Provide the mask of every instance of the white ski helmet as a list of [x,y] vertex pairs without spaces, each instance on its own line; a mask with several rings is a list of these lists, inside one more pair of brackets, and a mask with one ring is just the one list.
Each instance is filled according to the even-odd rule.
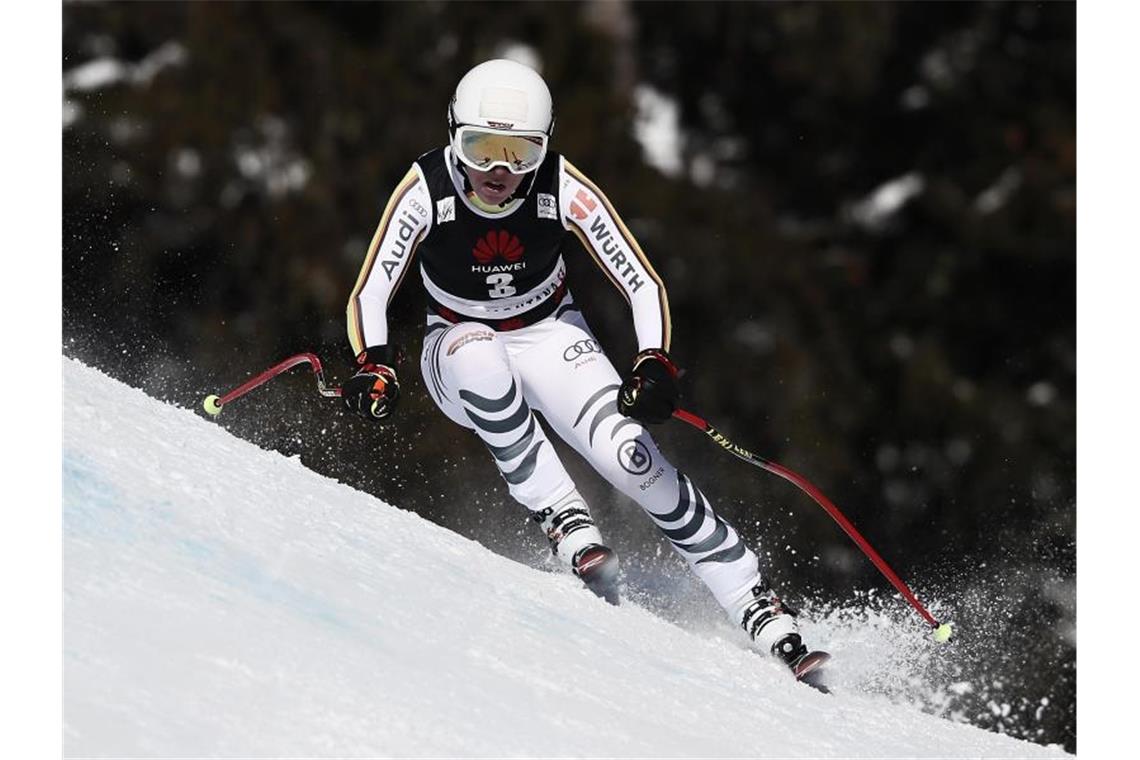
[[[533,170],[544,157],[554,123],[551,94],[545,82],[539,74],[526,65],[506,59],[494,59],[477,65],[465,74],[458,84],[448,109],[448,124],[453,155],[473,168],[485,170],[495,165],[506,165],[512,172],[523,173]],[[521,156],[512,151],[509,157],[502,153],[502,141],[491,140],[488,145],[480,146],[477,139],[481,136],[496,135],[509,137],[515,140],[515,145],[532,146]],[[474,149],[491,146],[497,148],[498,156],[492,156],[490,149],[473,156]]]

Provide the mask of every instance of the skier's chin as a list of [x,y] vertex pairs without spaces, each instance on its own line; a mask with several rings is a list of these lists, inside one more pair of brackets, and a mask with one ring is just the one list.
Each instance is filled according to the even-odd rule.
[[511,193],[511,189],[504,184],[492,182],[485,182],[480,185],[477,192],[480,198],[484,203],[493,204],[497,204],[503,202]]
[[501,204],[511,196],[518,188],[522,180],[521,176],[511,174],[501,168],[486,172],[468,168],[467,170],[468,178],[479,200],[486,204],[493,205]]

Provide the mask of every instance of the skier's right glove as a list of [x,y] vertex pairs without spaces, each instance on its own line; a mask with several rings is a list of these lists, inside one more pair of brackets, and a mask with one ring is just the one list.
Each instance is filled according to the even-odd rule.
[[370,347],[356,357],[357,373],[342,385],[342,397],[347,408],[366,419],[373,420],[382,420],[388,417],[394,412],[399,396],[399,386],[395,368],[399,358],[399,351],[390,345]]
[[622,384],[618,394],[619,412],[643,423],[656,424],[667,421],[677,407],[679,399],[678,369],[663,349],[648,349],[637,354],[631,374]]

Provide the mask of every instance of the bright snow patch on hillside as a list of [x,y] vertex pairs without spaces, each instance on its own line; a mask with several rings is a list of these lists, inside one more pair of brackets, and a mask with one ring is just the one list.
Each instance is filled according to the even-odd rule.
[[615,609],[588,594],[572,577],[532,569],[493,554],[470,540],[305,469],[298,460],[261,450],[191,412],[159,403],[77,362],[65,359],[64,527],[65,531],[65,753],[70,756],[445,756],[1056,757],[1065,753],[949,721],[848,688],[828,697],[793,682],[781,668],[724,637],[687,632],[631,604]]

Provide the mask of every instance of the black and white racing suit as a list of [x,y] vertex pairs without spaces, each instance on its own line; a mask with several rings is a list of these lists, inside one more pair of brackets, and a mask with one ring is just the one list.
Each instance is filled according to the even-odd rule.
[[[639,349],[670,348],[670,321],[665,286],[604,194],[565,158],[551,151],[536,171],[527,193],[496,212],[487,211],[465,191],[465,179],[446,147],[421,155],[397,186],[384,211],[348,305],[348,333],[355,353],[388,342],[386,310],[416,256],[429,306],[420,364],[425,383],[436,405],[454,422],[475,432],[484,441],[512,496],[534,513],[581,498],[533,411],[540,412],[550,430],[574,447],[604,478],[640,505],[737,623],[761,581],[757,556],[715,512],[706,497],[687,476],[670,465],[641,424],[618,413],[617,398],[620,378],[588,327],[567,288],[562,246],[571,232],[630,303]],[[767,615],[756,641],[765,649],[796,626],[788,615]],[[601,539],[595,530],[578,541]]]

